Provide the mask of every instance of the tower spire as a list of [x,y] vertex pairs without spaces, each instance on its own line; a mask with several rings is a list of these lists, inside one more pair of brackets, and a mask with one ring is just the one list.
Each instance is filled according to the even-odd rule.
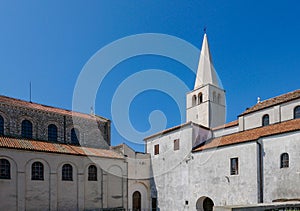
[[208,41],[206,33],[206,28],[205,31],[202,45],[199,62],[197,72],[194,89],[196,89],[204,85],[209,84],[216,85],[214,86],[220,87],[216,73],[215,69],[214,68],[210,52],[209,47]]

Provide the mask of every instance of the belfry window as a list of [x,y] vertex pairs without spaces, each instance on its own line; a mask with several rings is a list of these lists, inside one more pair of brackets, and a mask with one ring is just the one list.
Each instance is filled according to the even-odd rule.
[[201,104],[203,101],[203,96],[201,92],[198,94],[198,104]]
[[88,181],[97,181],[97,167],[94,165],[90,165],[88,168]]
[[32,165],[32,169],[31,167],[32,172],[31,179],[34,180],[44,180],[44,167],[42,163],[40,162],[34,162]]
[[262,119],[262,126],[266,126],[269,125],[269,115],[267,114],[265,114]]
[[192,100],[192,106],[195,106],[197,101],[197,99],[196,95],[193,95]]
[[10,162],[8,160],[4,159],[0,159],[0,179],[9,179],[11,178],[10,171]]
[[289,157],[288,153],[283,153],[282,155],[281,153],[280,162],[280,168],[288,168],[289,166]]
[[65,181],[72,181],[73,179],[73,170],[71,165],[69,164],[64,164],[62,168],[62,180]]
[[77,144],[78,146],[79,142],[80,133],[79,130],[76,128],[72,128],[71,131],[71,143],[73,144]]
[[0,135],[4,135],[4,120],[2,116],[0,114]]
[[22,121],[21,136],[24,138],[32,138],[32,123],[28,120],[24,120]]
[[294,112],[294,119],[300,118],[300,106],[296,106],[298,107],[295,107]]
[[217,96],[216,98],[216,93],[217,92],[213,91],[213,102],[216,102],[217,98],[216,100]]
[[217,101],[217,103],[221,104],[221,94],[218,94]]
[[48,127],[48,140],[51,141],[57,141],[57,126],[53,124],[50,124]]

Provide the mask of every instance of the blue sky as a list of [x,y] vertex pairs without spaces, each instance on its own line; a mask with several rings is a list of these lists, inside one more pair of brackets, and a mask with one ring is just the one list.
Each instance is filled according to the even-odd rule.
[[[203,28],[207,25],[207,32],[215,68],[219,75],[226,91],[227,105],[227,121],[232,121],[247,108],[255,104],[258,96],[264,100],[299,88],[300,46],[300,1],[200,1],[86,1],[32,1],[0,1],[0,65],[1,77],[0,94],[27,100],[29,99],[29,81],[32,81],[32,101],[44,104],[70,109],[72,105],[73,90],[78,76],[85,64],[98,50],[116,40],[131,35],[143,33],[162,33],[178,37],[200,48],[203,36]],[[111,105],[112,97],[119,84],[132,74],[145,69],[162,69],[175,75],[185,82],[188,87],[192,90],[195,77],[187,68],[174,60],[159,56],[144,55],[132,58],[122,62],[112,69],[101,85],[97,94],[95,113],[111,119]],[[149,90],[140,94],[132,101],[129,112],[131,122],[138,131],[146,131],[149,127],[148,116],[151,111],[157,109],[162,110],[167,118],[167,127],[171,127],[181,123],[176,102],[166,94],[158,91]],[[142,152],[143,146],[134,144],[120,136],[113,126],[112,131],[112,145],[125,142]]]

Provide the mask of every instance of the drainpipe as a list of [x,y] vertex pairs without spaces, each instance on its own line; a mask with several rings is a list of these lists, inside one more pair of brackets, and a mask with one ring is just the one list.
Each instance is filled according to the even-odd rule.
[[262,145],[259,141],[258,139],[256,142],[258,146],[258,178],[259,194],[258,203],[263,203],[263,158]]

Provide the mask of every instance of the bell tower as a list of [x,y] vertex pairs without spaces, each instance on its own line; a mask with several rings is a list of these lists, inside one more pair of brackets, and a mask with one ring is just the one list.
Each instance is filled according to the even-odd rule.
[[225,124],[225,115],[226,105],[225,92],[220,84],[215,70],[213,64],[209,48],[208,41],[206,33],[204,35],[200,56],[194,88],[195,89],[188,93],[187,92],[186,101],[187,122],[191,121],[209,128],[211,128]]

